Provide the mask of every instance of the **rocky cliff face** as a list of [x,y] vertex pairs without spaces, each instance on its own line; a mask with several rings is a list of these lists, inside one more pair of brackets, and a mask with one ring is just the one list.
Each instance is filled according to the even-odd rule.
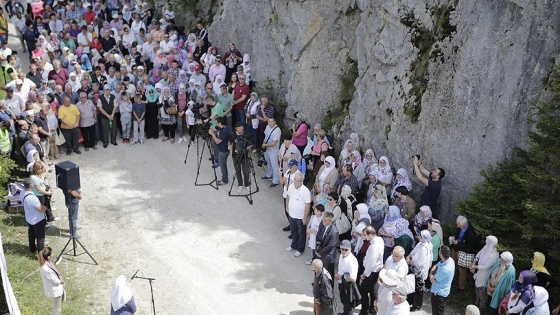
[[[447,173],[440,201],[444,219],[453,220],[457,200],[468,196],[471,186],[480,180],[479,170],[504,157],[514,146],[523,145],[529,126],[525,122],[531,104],[540,98],[557,52],[557,43],[560,36],[560,8],[554,0],[337,0],[330,1],[308,0],[246,0],[224,0],[201,2],[197,6],[210,6],[213,22],[209,27],[211,40],[223,50],[229,42],[235,42],[242,53],[251,53],[254,79],[260,89],[272,87],[278,101],[288,106],[287,113],[302,109],[314,123],[321,121],[330,109],[336,117],[326,117],[331,121],[338,123],[337,133],[342,140],[352,131],[359,133],[362,148],[373,148],[377,157],[387,155],[395,168],[404,167],[411,173],[411,155],[421,153],[425,166],[443,167]],[[358,72],[352,87],[342,83],[352,65],[357,65]],[[341,104],[341,95],[355,87],[351,104]],[[416,194],[424,189],[416,187]]]

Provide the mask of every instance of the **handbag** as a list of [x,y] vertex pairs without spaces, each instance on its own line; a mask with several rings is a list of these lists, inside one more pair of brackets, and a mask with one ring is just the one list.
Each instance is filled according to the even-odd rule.
[[351,229],[351,223],[346,214],[342,213],[340,217],[335,221],[335,225],[339,233],[339,234],[343,234],[347,232]]
[[65,144],[66,141],[64,135],[60,132],[61,133],[55,132],[57,133],[54,133],[55,142],[56,146],[60,146],[64,144]]
[[170,107],[166,107],[165,110],[166,114],[171,115],[176,115],[178,113],[178,109],[177,106],[168,106]]
[[469,268],[471,267],[473,263],[475,258],[475,254],[469,254],[465,252],[461,251],[459,251],[458,258],[458,264],[460,267]]

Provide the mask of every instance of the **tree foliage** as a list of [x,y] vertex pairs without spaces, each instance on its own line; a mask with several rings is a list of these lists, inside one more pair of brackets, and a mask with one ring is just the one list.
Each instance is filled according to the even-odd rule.
[[543,252],[547,258],[546,264],[549,270],[557,274],[560,270],[560,100],[560,69],[555,68],[551,75],[548,88],[551,94],[548,100],[539,102],[532,106],[529,121],[534,127],[528,136],[526,149],[516,147],[508,157],[495,165],[491,165],[482,173],[483,181],[474,187],[473,192],[469,198],[458,203],[459,212],[467,217],[474,225],[480,237],[494,234],[499,240],[499,249],[511,251],[519,270],[530,266],[530,257],[533,251]]

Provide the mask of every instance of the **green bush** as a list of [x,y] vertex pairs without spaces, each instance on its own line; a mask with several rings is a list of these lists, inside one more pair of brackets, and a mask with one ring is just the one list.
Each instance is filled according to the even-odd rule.
[[531,266],[530,257],[532,252],[539,251],[545,254],[547,258],[546,264],[550,272],[557,275],[560,270],[560,228],[560,156],[560,74],[559,69],[554,69],[548,83],[548,89],[551,95],[549,101],[542,101],[532,106],[529,123],[535,128],[530,132],[525,149],[516,147],[508,157],[495,165],[491,165],[482,173],[483,182],[474,187],[471,197],[460,202],[458,206],[459,212],[467,217],[474,225],[480,238],[494,234],[499,240],[499,249],[512,252],[517,270]]
[[0,196],[4,197],[5,196],[7,195],[7,183],[8,183],[11,176],[12,172],[15,168],[17,166],[15,162],[7,156],[3,155],[0,155]]

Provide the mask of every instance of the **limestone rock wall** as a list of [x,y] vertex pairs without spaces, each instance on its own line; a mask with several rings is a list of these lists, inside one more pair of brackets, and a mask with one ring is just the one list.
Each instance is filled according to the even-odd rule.
[[[553,0],[337,0],[330,1],[308,0],[224,0],[220,2],[207,1],[217,6],[208,12],[216,12],[209,27],[211,41],[219,44],[221,51],[231,42],[236,43],[242,53],[250,52],[257,88],[271,83],[276,94],[288,107],[287,114],[302,108],[312,122],[319,122],[329,109],[339,106],[340,78],[347,71],[349,58],[357,61],[359,74],[355,84],[356,89],[340,139],[344,139],[352,131],[359,133],[363,149],[373,147],[377,157],[387,155],[395,168],[404,167],[411,173],[411,155],[421,153],[425,166],[442,166],[447,172],[440,202],[446,219],[451,220],[455,214],[457,200],[468,196],[471,186],[480,180],[480,170],[504,157],[514,146],[523,145],[528,128],[525,121],[531,104],[540,98],[557,52],[560,35],[560,6]],[[448,25],[454,25],[454,30],[450,32]],[[415,194],[423,190],[416,186]],[[411,115],[410,108],[417,110]]]

